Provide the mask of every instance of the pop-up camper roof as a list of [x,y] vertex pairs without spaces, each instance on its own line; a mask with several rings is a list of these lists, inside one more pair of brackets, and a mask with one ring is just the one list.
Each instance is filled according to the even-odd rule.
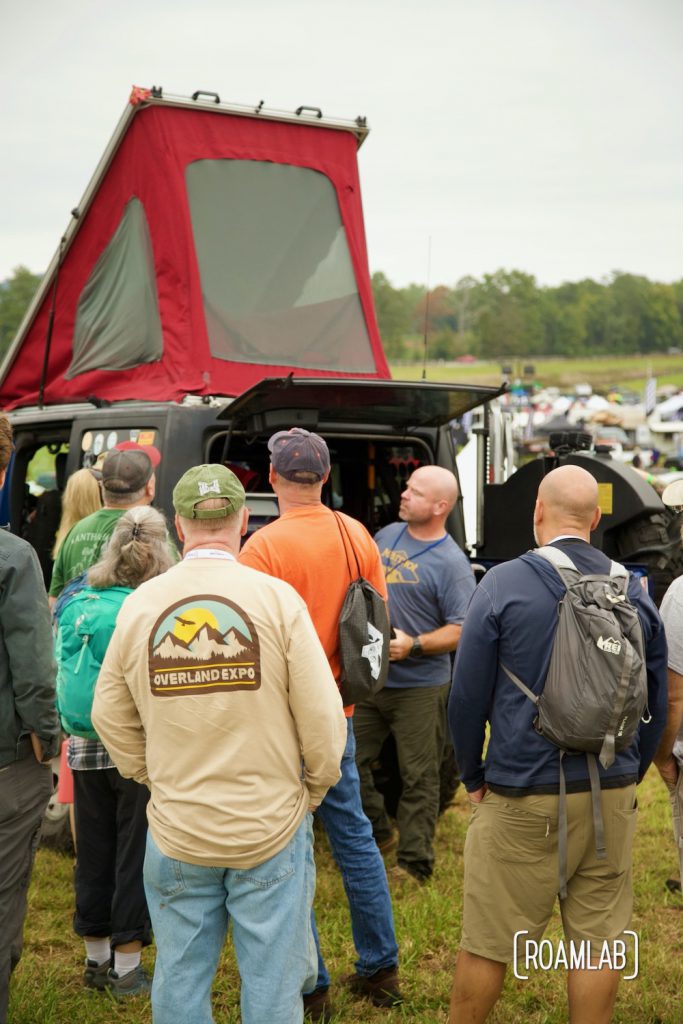
[[94,397],[104,400],[180,400],[185,394],[237,396],[266,376],[388,378],[389,372],[380,342],[372,303],[356,154],[368,130],[364,121],[331,121],[310,107],[286,113],[223,104],[210,94],[196,94],[191,100],[163,96],[160,89],[135,91],[0,370],[0,407],[61,403]]

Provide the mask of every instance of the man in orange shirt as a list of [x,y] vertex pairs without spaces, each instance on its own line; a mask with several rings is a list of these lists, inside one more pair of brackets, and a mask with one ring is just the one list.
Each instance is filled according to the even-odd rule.
[[[330,454],[324,439],[301,428],[277,432],[270,440],[271,463],[269,481],[279,501],[280,518],[252,535],[241,551],[240,562],[289,582],[305,601],[336,680],[340,679],[339,618],[350,579],[344,540],[334,512],[322,503],[322,488],[330,475]],[[353,937],[358,956],[355,973],[349,980],[351,991],[378,1006],[392,1006],[401,1001],[398,979],[397,947],[391,903],[383,860],[374,841],[371,824],[362,810],[352,721],[353,707],[346,707],[348,738],[341,764],[342,780],[330,789],[316,812],[327,832],[333,855],[340,869],[350,909]],[[378,550],[364,526],[345,515],[342,521],[354,548],[361,574],[386,598],[386,586]],[[313,1021],[328,1021],[332,1011],[328,993],[330,978],[321,955],[313,916],[313,928],[318,950],[319,970],[316,988],[303,996],[306,1015]]]

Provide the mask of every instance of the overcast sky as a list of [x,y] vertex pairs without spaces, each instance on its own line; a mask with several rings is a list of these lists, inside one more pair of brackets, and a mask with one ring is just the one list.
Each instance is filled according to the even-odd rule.
[[606,275],[617,268],[666,282],[683,278],[683,136],[680,129],[683,88],[683,0],[369,0],[326,3],[322,0],[194,0],[117,0],[112,4],[94,0],[0,0],[0,281],[20,263],[39,273],[46,267],[125,106],[131,85],[160,85],[173,94],[215,89],[227,101],[288,109],[314,104],[333,117],[367,116],[371,132],[359,155],[371,271],[382,269],[396,286],[426,281],[431,237],[431,284],[452,284],[467,273],[476,276],[504,267],[530,271],[543,285]]

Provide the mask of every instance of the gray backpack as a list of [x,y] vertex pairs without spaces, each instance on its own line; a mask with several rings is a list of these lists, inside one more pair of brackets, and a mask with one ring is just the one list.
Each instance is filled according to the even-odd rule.
[[567,590],[558,607],[558,623],[543,692],[537,696],[505,664],[500,665],[512,681],[536,706],[538,713],[533,727],[560,749],[560,772],[558,840],[560,863],[560,898],[566,897],[566,786],[562,759],[568,754],[586,753],[590,778],[597,857],[606,857],[600,798],[600,784],[596,755],[604,769],[610,767],[617,753],[631,746],[647,708],[647,682],[642,630],[637,612],[627,596],[629,574],[621,564],[612,561],[609,574],[582,575],[568,556],[557,548],[546,546],[532,552],[554,565]]
[[[341,535],[350,576],[350,582],[340,614],[339,625],[339,644],[341,668],[340,690],[344,706],[371,699],[386,683],[389,665],[390,627],[386,603],[370,582],[361,575],[358,558],[345,523],[340,515],[335,512],[335,519]],[[349,547],[353,555],[355,567],[349,558]]]

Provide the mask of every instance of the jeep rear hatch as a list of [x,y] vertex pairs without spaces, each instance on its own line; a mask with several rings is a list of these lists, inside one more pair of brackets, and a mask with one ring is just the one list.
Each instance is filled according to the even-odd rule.
[[324,425],[329,427],[366,424],[375,428],[386,427],[403,432],[420,427],[438,427],[489,401],[502,393],[505,388],[440,383],[367,380],[333,380],[288,377],[265,379],[225,407],[218,418],[231,421],[231,427],[258,434],[297,425],[315,430]]

